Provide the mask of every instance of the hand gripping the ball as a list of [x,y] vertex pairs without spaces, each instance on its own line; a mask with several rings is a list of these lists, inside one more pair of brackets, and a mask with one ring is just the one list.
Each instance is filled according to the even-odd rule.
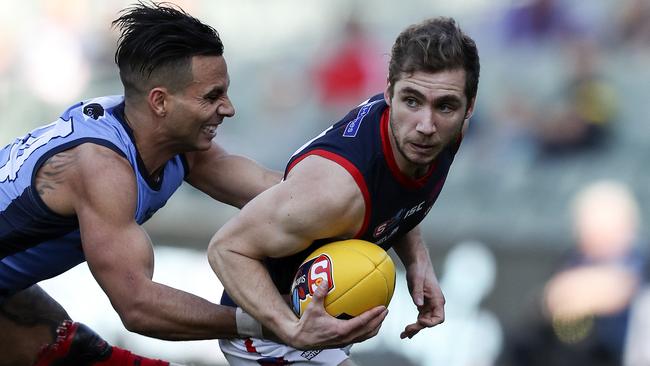
[[324,306],[326,311],[331,315],[340,319],[347,319],[358,316],[368,310],[380,305],[388,306],[393,295],[395,284],[395,270],[394,263],[384,249],[370,242],[354,239],[332,242],[318,248],[308,255],[296,271],[290,292],[292,309],[297,316],[301,317],[310,302],[317,287],[323,281],[327,281],[328,291]]
[[299,349],[328,348],[336,348],[366,340],[377,334],[388,312],[386,306],[377,306],[349,320],[343,320],[333,317],[325,311],[324,300],[327,294],[328,285],[327,281],[322,281],[314,292],[312,301],[307,307],[297,323],[296,332],[291,342],[293,346]]

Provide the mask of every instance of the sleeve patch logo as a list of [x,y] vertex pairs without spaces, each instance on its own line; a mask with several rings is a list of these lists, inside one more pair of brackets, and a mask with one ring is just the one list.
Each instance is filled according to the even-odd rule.
[[84,115],[94,119],[97,120],[104,115],[104,109],[101,104],[96,103],[92,103],[87,105],[83,107],[83,113]]

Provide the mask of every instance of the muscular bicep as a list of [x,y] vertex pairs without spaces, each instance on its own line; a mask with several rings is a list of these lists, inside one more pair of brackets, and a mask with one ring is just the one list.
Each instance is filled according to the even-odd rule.
[[132,294],[137,293],[138,286],[151,279],[153,272],[153,254],[149,238],[134,219],[137,199],[135,176],[129,163],[123,158],[112,151],[97,145],[82,145],[78,152],[79,161],[74,186],[75,197],[73,202],[74,208],[79,224],[83,249],[88,264],[93,274],[112,302],[116,309],[125,308],[129,301],[136,301]]
[[220,230],[216,239],[218,243],[247,256],[259,259],[266,257],[280,257],[290,255],[304,249],[317,239],[352,237],[362,225],[365,212],[365,206],[361,192],[348,172],[336,163],[314,155],[306,159],[296,166],[286,180],[262,193],[242,209],[240,213]]

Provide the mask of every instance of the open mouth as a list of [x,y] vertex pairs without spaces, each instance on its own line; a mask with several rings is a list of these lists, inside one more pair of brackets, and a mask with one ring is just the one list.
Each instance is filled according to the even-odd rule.
[[207,125],[202,128],[202,131],[208,134],[212,135],[216,134],[216,132],[218,125]]

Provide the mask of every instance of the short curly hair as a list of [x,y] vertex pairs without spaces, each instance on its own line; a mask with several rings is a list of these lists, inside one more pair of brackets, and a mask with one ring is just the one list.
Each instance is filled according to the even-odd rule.
[[452,18],[442,17],[435,17],[410,26],[400,33],[393,46],[390,59],[388,80],[390,84],[389,92],[392,97],[395,83],[405,74],[410,75],[417,71],[436,72],[463,68],[466,72],[466,78],[465,93],[469,101],[477,95],[480,67],[478,51],[475,42],[460,29]]

